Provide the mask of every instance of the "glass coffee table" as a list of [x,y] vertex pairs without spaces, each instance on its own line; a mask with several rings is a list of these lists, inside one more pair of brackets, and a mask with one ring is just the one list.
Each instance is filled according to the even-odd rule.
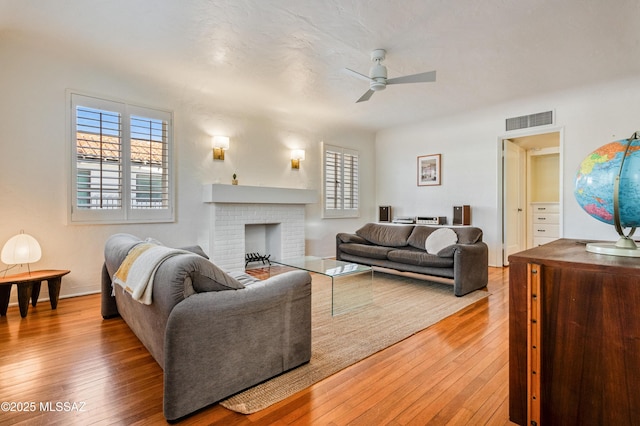
[[327,276],[331,279],[332,301],[332,316],[338,315],[368,304],[372,302],[373,296],[372,284],[373,278],[373,269],[365,265],[311,256],[307,256],[299,258],[275,260],[270,261],[276,264],[295,268]]

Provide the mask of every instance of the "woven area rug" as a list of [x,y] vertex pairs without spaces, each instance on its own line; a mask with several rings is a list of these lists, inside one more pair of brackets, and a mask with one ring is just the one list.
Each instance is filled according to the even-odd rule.
[[479,290],[462,297],[453,296],[453,286],[400,276],[387,274],[376,271],[371,285],[369,274],[345,277],[338,284],[341,289],[355,287],[350,302],[348,294],[341,295],[340,299],[349,303],[364,300],[367,304],[336,316],[331,315],[332,301],[331,280],[327,277],[313,273],[312,290],[312,357],[309,363],[301,366],[224,400],[220,404],[228,409],[245,414],[253,413],[280,401],[365,358],[422,330],[489,295],[486,290]]

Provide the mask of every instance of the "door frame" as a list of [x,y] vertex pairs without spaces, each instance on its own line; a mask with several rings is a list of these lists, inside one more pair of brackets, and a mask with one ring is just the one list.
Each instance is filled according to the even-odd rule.
[[560,176],[559,181],[559,237],[563,238],[564,221],[563,217],[564,193],[564,126],[540,126],[540,127],[524,129],[501,134],[497,139],[497,193],[497,219],[496,228],[498,232],[498,244],[495,245],[494,259],[498,262],[498,266],[504,266],[505,235],[504,232],[504,207],[503,198],[504,194],[503,187],[504,182],[503,165],[503,140],[507,140],[522,137],[540,135],[550,133],[559,133],[559,172]]

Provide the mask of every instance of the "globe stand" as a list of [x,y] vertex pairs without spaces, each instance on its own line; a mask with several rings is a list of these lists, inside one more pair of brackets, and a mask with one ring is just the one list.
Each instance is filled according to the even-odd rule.
[[640,250],[634,241],[628,237],[623,236],[615,243],[588,243],[585,249],[589,252],[608,255],[631,257],[640,257]]
[[615,179],[613,196],[614,208],[614,224],[617,232],[620,238],[616,243],[588,243],[586,246],[586,251],[601,254],[617,256],[634,257],[640,257],[640,250],[635,242],[631,237],[634,233],[636,228],[632,227],[627,236],[624,233],[623,228],[621,223],[619,207],[619,195],[620,177],[622,173],[624,162],[632,142],[640,138],[639,132],[635,132],[627,141],[627,145],[622,158],[618,174]]

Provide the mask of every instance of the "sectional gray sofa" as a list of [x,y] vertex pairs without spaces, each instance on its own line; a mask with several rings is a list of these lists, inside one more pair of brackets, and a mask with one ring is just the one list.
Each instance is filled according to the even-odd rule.
[[260,281],[243,274],[229,275],[215,266],[197,246],[188,248],[184,252],[164,260],[157,269],[153,280],[151,304],[147,305],[136,300],[118,284],[112,286],[112,278],[132,248],[143,242],[140,238],[127,234],[115,234],[108,239],[105,246],[105,260],[102,276],[102,315],[105,319],[121,316],[163,369],[164,379],[163,412],[167,420],[173,421],[249,387],[309,361],[311,354],[311,276],[305,271],[292,271]]
[[336,259],[404,272],[409,272],[446,279],[452,283],[455,296],[462,296],[487,285],[488,281],[488,247],[482,240],[482,229],[474,227],[437,227],[422,225],[405,225],[368,223],[354,233],[338,233],[336,237]]

